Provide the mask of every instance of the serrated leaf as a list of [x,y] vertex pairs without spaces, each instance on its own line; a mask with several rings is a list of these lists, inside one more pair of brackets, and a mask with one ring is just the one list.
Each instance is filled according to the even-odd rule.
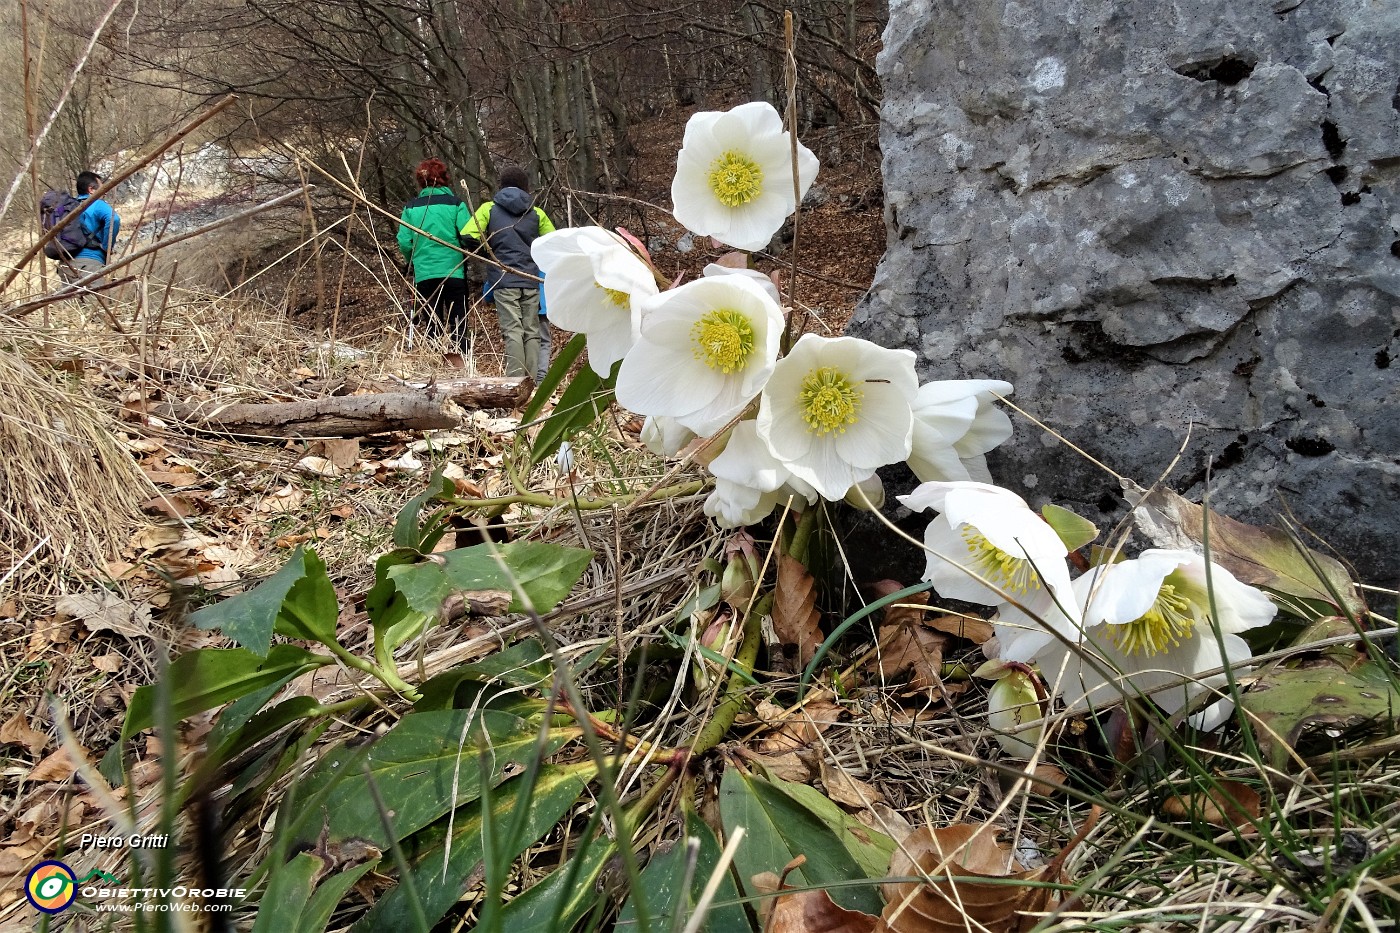
[[326,565],[314,550],[307,550],[302,555],[304,574],[293,585],[283,600],[274,625],[274,631],[284,636],[314,641],[329,645],[335,643],[339,609],[339,603],[333,586],[326,572]]
[[[1330,662],[1303,668],[1273,667],[1263,672],[1255,683],[1241,698],[1261,749],[1267,753],[1276,767],[1284,768],[1305,733],[1325,740],[1339,738],[1362,727],[1384,724],[1384,728],[1393,729],[1400,700],[1385,670],[1375,662],[1356,654],[1357,663],[1349,667]],[[1335,733],[1318,736],[1318,732]]]
[[274,627],[286,596],[307,571],[303,548],[298,547],[286,564],[273,575],[254,588],[193,612],[189,617],[190,622],[202,630],[218,629],[248,650],[260,656],[267,655]]
[[[1207,521],[1211,559],[1244,583],[1286,595],[1347,609],[1354,618],[1364,614],[1365,608],[1345,568],[1334,559],[1302,546],[1281,530],[1247,525],[1211,510]],[[1125,479],[1121,482],[1134,503],[1134,520],[1140,530],[1158,547],[1201,551],[1206,517],[1204,508],[1163,487],[1154,488],[1150,493]]]
[[[222,649],[204,649],[188,652],[172,662],[167,671],[173,720],[178,721],[201,711],[213,708],[253,692],[284,684],[300,674],[326,662],[296,645],[275,645],[264,658],[242,648]],[[122,732],[122,741],[154,725],[156,689],[153,684],[137,688],[130,702]]]
[[[442,820],[404,842],[419,903],[431,927],[459,900],[472,880],[472,874],[483,856],[481,800],[477,800],[460,810],[453,821],[451,852],[446,849],[447,822]],[[596,767],[590,762],[564,766],[544,766],[526,796],[524,778],[512,778],[491,793],[491,808],[497,828],[511,821],[518,807],[528,806],[527,823],[513,850],[497,853],[503,858],[513,859],[553,828],[579,798],[596,774]],[[384,894],[369,913],[353,926],[353,933],[408,930],[413,928],[408,890],[401,885]],[[444,872],[444,852],[448,855]]]
[[[751,878],[765,872],[780,873],[796,855],[806,855],[807,863],[787,876],[793,887],[843,885],[832,889],[834,899],[843,907],[868,913],[879,913],[882,903],[875,885],[850,885],[855,880],[880,877],[884,872],[884,860],[873,870],[868,851],[878,833],[861,826],[868,841],[852,840],[839,825],[831,825],[807,807],[808,800],[800,801],[757,775],[747,775],[732,767],[727,769],[721,781],[719,803],[726,834],[743,825],[747,832],[736,853],[734,862],[741,884],[752,895]],[[851,847],[862,850],[863,857],[858,860]]]
[[[543,748],[537,747],[539,723],[495,710],[449,710],[408,714],[367,750],[340,746],[323,757],[302,782],[298,793],[316,804],[305,808],[289,829],[295,843],[311,843],[324,831],[332,842],[358,836],[387,851],[390,843],[368,785],[373,780],[391,817],[397,839],[422,829],[453,807],[469,803],[479,796],[483,779],[478,767],[478,735],[484,729],[494,770],[484,778],[492,787],[505,778],[507,766],[525,761],[535,754],[549,755],[579,733],[575,726],[550,729]],[[362,754],[369,763],[368,777],[359,764]]]
[[1076,551],[1098,538],[1099,530],[1093,523],[1070,510],[1051,504],[1046,504],[1041,511],[1042,516],[1069,550]]

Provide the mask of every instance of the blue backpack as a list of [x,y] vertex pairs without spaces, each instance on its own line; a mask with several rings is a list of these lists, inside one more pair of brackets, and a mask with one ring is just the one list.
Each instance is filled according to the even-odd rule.
[[[45,244],[43,251],[47,257],[57,260],[72,259],[85,248],[99,248],[94,237],[85,230],[79,217],[66,224],[52,240]],[[86,207],[87,202],[76,198],[67,191],[49,190],[40,199],[40,218],[42,231],[47,233],[70,215]]]

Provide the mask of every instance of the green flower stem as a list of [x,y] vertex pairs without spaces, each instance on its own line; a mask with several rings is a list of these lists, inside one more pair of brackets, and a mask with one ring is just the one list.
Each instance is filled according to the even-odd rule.
[[415,702],[422,697],[418,690],[398,676],[392,665],[384,667],[374,664],[355,655],[333,640],[327,646],[337,658],[350,667],[373,676],[392,690]]
[[786,553],[806,566],[808,558],[808,550],[810,539],[815,527],[818,514],[818,507],[814,505],[808,507],[801,513],[786,549]]
[[[515,504],[523,504],[549,508],[559,505],[563,500],[543,494],[526,492],[512,495],[481,499],[449,498],[444,500],[457,507],[465,509],[487,509]],[[631,503],[634,497],[629,494],[576,500],[575,505],[582,510],[598,510]],[[671,498],[694,494],[705,488],[706,482],[697,480],[666,487],[655,492],[652,497]]]
[[731,727],[743,703],[747,684],[751,678],[761,644],[761,619],[771,611],[774,595],[770,592],[758,600],[750,609],[744,620],[742,635],[743,641],[734,658],[736,669],[731,674],[722,699],[711,718],[697,735],[691,746],[691,758],[702,755],[714,748]]

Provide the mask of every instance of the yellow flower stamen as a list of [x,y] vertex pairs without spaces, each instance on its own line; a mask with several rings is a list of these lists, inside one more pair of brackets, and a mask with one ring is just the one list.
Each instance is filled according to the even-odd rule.
[[754,331],[750,319],[741,312],[729,309],[718,309],[705,314],[692,326],[691,335],[694,346],[694,357],[713,369],[728,374],[742,368],[754,349]]
[[1192,636],[1195,629],[1195,621],[1187,597],[1176,594],[1176,587],[1164,582],[1151,608],[1142,616],[1126,624],[1109,626],[1109,635],[1124,654],[1141,653],[1146,656],[1158,654]]
[[995,586],[1008,592],[1024,594],[1041,587],[1041,581],[1029,559],[1006,552],[995,546],[973,526],[965,525],[960,528],[960,533],[967,545],[974,564],[973,569]]
[[732,150],[726,152],[712,162],[708,176],[708,183],[716,198],[727,207],[739,207],[757,198],[762,193],[763,170],[754,160],[741,153]]
[[607,288],[594,281],[594,286],[604,292],[607,301],[617,308],[625,310],[630,310],[630,294],[625,291]]
[[850,425],[857,423],[864,393],[844,373],[833,367],[821,367],[810,372],[803,380],[800,387],[799,402],[802,417],[811,432],[821,436],[833,433],[844,433]]

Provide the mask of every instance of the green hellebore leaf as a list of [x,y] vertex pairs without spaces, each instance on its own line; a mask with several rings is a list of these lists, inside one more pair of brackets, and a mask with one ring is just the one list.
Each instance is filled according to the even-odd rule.
[[1041,511],[1042,516],[1069,550],[1074,552],[1098,538],[1099,530],[1092,522],[1069,510],[1052,504],[1046,504]]
[[[300,674],[326,663],[326,659],[320,658],[295,645],[275,645],[263,658],[242,648],[222,649],[202,649],[186,653],[172,662],[166,672],[173,720],[178,721],[199,712],[216,707],[254,692],[283,685]],[[147,685],[137,689],[130,702],[122,732],[123,741],[155,724],[156,685]]]
[[[324,565],[315,554],[298,547],[286,564],[273,575],[254,588],[193,612],[188,618],[197,628],[207,630],[216,628],[248,650],[260,656],[267,655],[272,633],[286,598],[296,584],[318,568],[324,575]],[[308,552],[315,558],[314,564],[306,559]]]
[[[448,826],[445,817],[404,843],[419,903],[430,926],[436,923],[461,897],[483,855],[482,801],[478,799],[460,810],[452,823],[450,852],[447,845]],[[496,842],[496,857],[513,859],[553,828],[582,794],[588,782],[596,775],[596,767],[590,762],[564,766],[543,766],[532,786],[527,786],[523,775],[507,781],[492,792],[490,803],[496,831],[509,824],[520,807],[529,808],[523,833],[512,845],[502,850],[502,841]],[[353,926],[352,933],[393,933],[414,928],[408,890],[400,884],[379,899],[372,910]]]
[[747,833],[737,849],[734,862],[741,882],[747,888],[749,878],[764,872],[779,873],[796,855],[806,855],[807,862],[788,876],[790,886],[814,885],[820,887],[845,883],[828,892],[841,907],[878,915],[883,905],[877,884],[850,885],[851,881],[866,878],[876,879],[883,875],[894,847],[893,840],[857,822],[812,788],[778,780],[767,780],[755,774],[745,774],[728,767],[721,781],[719,803],[726,834],[743,825]]
[[1400,704],[1400,698],[1383,668],[1363,655],[1354,655],[1354,664],[1348,666],[1331,663],[1299,668],[1276,666],[1265,671],[1241,699],[1255,731],[1256,740],[1276,767],[1284,767],[1291,758],[1290,752],[1309,737],[1336,739],[1362,728],[1383,725],[1392,730]]
[[[652,856],[641,876],[641,888],[646,897],[653,929],[671,929],[670,921],[678,911],[688,918],[719,863],[721,848],[712,830],[695,811],[689,799],[685,798],[682,804],[684,812],[684,834],[669,850]],[[731,872],[726,870],[718,886],[712,906],[701,929],[707,933],[751,933],[752,929]],[[637,911],[633,901],[637,895],[635,891],[624,906],[616,924],[616,930],[630,932],[639,930]],[[685,872],[687,839],[696,839],[699,843],[696,863],[689,892],[681,892]]]
[[[365,751],[362,747],[339,746],[323,757],[303,780],[298,790],[298,814],[291,818],[290,830],[295,843],[312,843],[323,831],[331,842],[356,837],[371,842],[387,852],[389,845],[381,815],[367,784],[372,780],[390,814],[397,839],[422,829],[452,808],[478,799],[484,780],[494,787],[505,778],[508,765],[524,762],[534,755],[549,755],[580,732],[576,727],[559,727],[547,731],[542,747],[539,742],[539,721],[489,709],[433,711],[409,714]],[[478,744],[483,732],[494,768],[489,776],[480,773]],[[368,775],[361,765],[362,759],[368,763]]]

